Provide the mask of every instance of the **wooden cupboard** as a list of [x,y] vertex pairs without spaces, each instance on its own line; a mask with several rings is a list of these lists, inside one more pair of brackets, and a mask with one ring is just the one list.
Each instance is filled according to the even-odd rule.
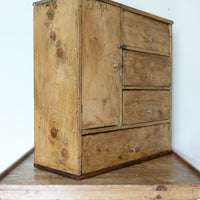
[[172,40],[172,21],[165,19],[107,0],[46,0],[34,3],[34,73],[35,125],[35,167],[44,168],[57,173],[79,179],[89,177],[107,171],[136,163],[166,154],[171,152],[171,104]]

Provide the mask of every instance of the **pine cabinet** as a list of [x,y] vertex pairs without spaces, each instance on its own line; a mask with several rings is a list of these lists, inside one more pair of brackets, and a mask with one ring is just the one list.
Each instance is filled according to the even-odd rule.
[[66,176],[78,179],[85,178],[164,155],[171,152],[171,88],[172,80],[171,76],[172,68],[172,21],[107,0],[45,0],[34,3],[34,89],[35,111],[35,166],[44,169]]

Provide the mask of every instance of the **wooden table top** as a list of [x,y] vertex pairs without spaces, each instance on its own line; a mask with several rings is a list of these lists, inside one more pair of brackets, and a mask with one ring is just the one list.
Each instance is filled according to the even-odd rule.
[[[187,200],[200,198],[200,177],[198,173],[194,171],[174,154],[169,155],[136,165],[120,169],[94,177],[82,180],[79,181],[64,177],[34,168],[33,163],[34,155],[32,154],[8,174],[0,183],[0,199],[22,199],[27,199],[27,193],[29,198],[34,200],[38,194],[39,198],[42,194],[46,197],[40,199],[54,199],[53,197],[57,195],[63,195],[63,200],[67,194],[67,199],[112,199],[129,199],[131,194],[131,199],[135,195],[136,199],[145,200],[151,196],[151,200],[160,198],[171,199],[187,199]],[[108,193],[105,197],[101,195]],[[94,197],[94,191],[95,193],[95,198]]]

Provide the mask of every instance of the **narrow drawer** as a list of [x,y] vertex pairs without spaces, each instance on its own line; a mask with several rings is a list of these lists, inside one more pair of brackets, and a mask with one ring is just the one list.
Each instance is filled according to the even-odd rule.
[[164,91],[140,90],[126,90],[128,91],[123,91],[123,122],[125,125],[137,123],[156,121],[169,119],[169,91],[166,90]]
[[169,124],[162,124],[160,125],[131,129],[99,134],[95,135],[83,136],[82,172],[83,173],[87,173],[98,170],[117,165],[134,160],[152,155],[153,154],[159,153],[170,149],[170,135]]
[[123,84],[125,85],[140,86],[170,86],[171,84],[171,61],[169,57],[165,56],[156,55],[143,53],[140,53],[132,51],[123,51]]
[[169,35],[169,29],[168,24],[161,22],[136,14],[127,11],[123,11],[122,14],[122,39],[123,45],[126,45],[134,47],[142,50],[153,51],[153,52],[165,55],[169,55],[170,50]]

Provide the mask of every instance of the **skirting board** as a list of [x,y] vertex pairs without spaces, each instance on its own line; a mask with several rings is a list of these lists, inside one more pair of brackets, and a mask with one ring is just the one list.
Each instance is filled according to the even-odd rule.
[[198,172],[196,173],[200,175],[200,171],[187,161],[175,151],[173,149],[173,153],[181,160],[187,165],[188,165],[193,171]]
[[122,168],[130,166],[135,164],[139,164],[145,161],[148,161],[157,158],[173,153],[172,150],[168,150],[163,152],[162,152],[149,156],[139,159],[127,162],[128,163],[125,163],[110,167],[96,171],[92,172],[86,174],[78,175],[71,174],[66,172],[51,168],[43,166],[39,164],[35,163],[34,164],[35,167],[40,169],[49,171],[65,177],[68,177],[76,180],[80,180],[92,177],[108,172]]
[[23,161],[31,154],[34,152],[34,147],[32,148],[21,157],[9,167],[0,174],[0,181],[12,170],[16,167]]

